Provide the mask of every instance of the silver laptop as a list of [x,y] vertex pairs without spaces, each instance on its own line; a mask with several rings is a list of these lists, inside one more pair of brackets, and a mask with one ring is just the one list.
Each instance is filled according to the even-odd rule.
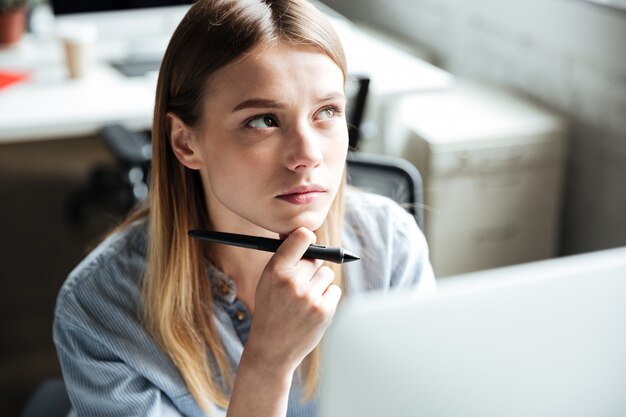
[[321,417],[454,417],[458,416],[487,417],[626,417],[626,248],[621,248],[442,279],[438,280],[439,294],[426,298],[398,294],[385,296],[376,294],[348,300],[342,304],[324,340]]

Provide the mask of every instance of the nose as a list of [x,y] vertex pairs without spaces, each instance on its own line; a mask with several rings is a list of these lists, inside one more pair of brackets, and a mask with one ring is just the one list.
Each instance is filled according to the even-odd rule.
[[323,155],[321,147],[321,136],[311,127],[304,124],[297,124],[286,138],[286,147],[287,151],[286,158],[286,164],[289,169],[293,171],[307,171],[320,165],[323,159]]

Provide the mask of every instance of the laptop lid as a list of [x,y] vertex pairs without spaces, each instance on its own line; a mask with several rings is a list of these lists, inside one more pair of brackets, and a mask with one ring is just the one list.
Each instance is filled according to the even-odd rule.
[[410,296],[373,294],[347,300],[341,306],[324,340],[321,394],[321,415],[325,417],[425,416],[432,417],[468,416],[485,417],[626,416],[626,248],[612,250],[492,270],[438,280],[439,294],[419,299]]

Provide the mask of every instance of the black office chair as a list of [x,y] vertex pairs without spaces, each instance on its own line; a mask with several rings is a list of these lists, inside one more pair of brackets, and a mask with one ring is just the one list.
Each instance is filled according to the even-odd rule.
[[112,154],[116,162],[112,164],[100,165],[93,168],[90,172],[87,182],[73,193],[68,199],[66,206],[67,214],[70,224],[81,229],[95,213],[105,218],[115,221],[125,216],[136,204],[147,196],[149,179],[151,156],[151,143],[149,134],[145,132],[133,132],[120,125],[108,125],[99,130],[99,135],[108,149]]
[[359,144],[361,133],[361,126],[366,107],[370,81],[369,77],[360,75],[353,75],[348,78],[346,85],[346,94],[348,102],[346,107],[349,138],[349,146],[351,150],[357,150]]
[[71,403],[67,394],[63,380],[60,378],[51,378],[41,383],[31,396],[19,417],[66,417],[71,409]]
[[394,157],[372,154],[366,154],[357,151],[361,134],[361,125],[366,106],[370,79],[364,76],[351,76],[348,84],[347,93],[348,97],[347,116],[350,151],[347,158],[348,172],[347,182],[363,190],[387,196],[402,206],[414,216],[419,227],[423,230],[423,192],[421,176],[415,166],[403,159]]
[[404,159],[381,155],[350,151],[347,160],[347,183],[366,191],[386,196],[395,201],[413,215],[419,227],[423,230],[423,192],[421,176],[415,166]]

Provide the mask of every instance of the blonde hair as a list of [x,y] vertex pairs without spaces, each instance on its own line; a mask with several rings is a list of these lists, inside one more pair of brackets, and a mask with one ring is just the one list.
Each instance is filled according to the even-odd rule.
[[[198,171],[187,169],[176,159],[169,142],[167,112],[174,113],[189,126],[196,126],[200,119],[202,96],[211,92],[207,84],[212,73],[238,58],[257,45],[284,42],[294,46],[314,47],[330,57],[340,68],[346,78],[345,56],[338,37],[324,16],[305,0],[200,0],[192,6],[174,33],[162,61],[157,88],[153,127],[153,149],[151,186],[148,204],[130,217],[128,221],[149,216],[149,240],[146,272],[142,290],[145,326],[175,364],[194,398],[207,413],[212,414],[215,406],[227,408],[233,381],[233,370],[213,321],[212,291],[207,275],[203,249],[198,241],[187,238],[187,230],[208,227],[209,221]],[[319,243],[340,246],[343,213],[344,179],[323,225],[316,232]],[[310,397],[316,388],[318,376],[319,348],[315,348],[301,366],[298,374],[304,379],[306,398]],[[337,284],[342,284],[341,268],[332,264]]]

